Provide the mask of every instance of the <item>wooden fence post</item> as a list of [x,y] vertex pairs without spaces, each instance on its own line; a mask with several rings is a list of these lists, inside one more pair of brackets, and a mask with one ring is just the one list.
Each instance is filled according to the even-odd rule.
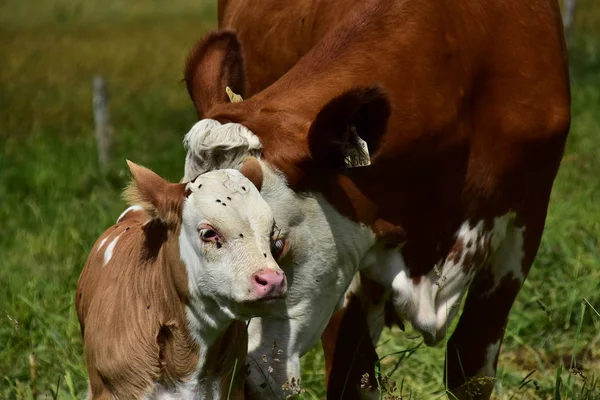
[[576,5],[576,0],[564,0],[563,19],[563,24],[566,41],[569,42],[572,30]]
[[93,106],[95,126],[95,133],[97,144],[99,163],[102,169],[105,170],[110,160],[110,156],[112,136],[112,129],[110,125],[109,102],[107,83],[104,77],[97,75],[93,77]]

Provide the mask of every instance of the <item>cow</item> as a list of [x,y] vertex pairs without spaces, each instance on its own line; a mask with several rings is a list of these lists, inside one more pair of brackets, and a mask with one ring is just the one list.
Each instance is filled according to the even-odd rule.
[[[373,370],[377,357],[374,347],[385,324],[410,322],[430,346],[443,340],[464,299],[464,308],[447,344],[444,384],[456,398],[488,399],[492,392],[500,347],[511,308],[536,255],[543,232],[551,190],[561,160],[570,125],[570,90],[566,49],[557,0],[492,1],[276,0],[222,0],[219,4],[219,30],[208,34],[191,49],[184,70],[185,83],[200,118],[184,138],[187,149],[185,177],[216,168],[239,168],[248,157],[258,157],[264,181],[260,190],[289,241],[289,249],[279,264],[291,280],[286,301],[269,316],[253,319],[249,326],[249,359],[253,369],[248,379],[248,393],[257,398],[281,398],[296,391],[300,375],[299,358],[321,338],[326,360],[327,398],[378,397]],[[244,101],[231,102],[226,92],[240,94]],[[282,352],[269,360],[274,342]]]
[[254,184],[237,170],[210,171],[185,183],[169,183],[147,168],[128,162],[134,179],[124,195],[132,205],[96,241],[79,278],[76,295],[76,308],[81,330],[89,377],[88,399],[243,399],[247,345],[246,320],[255,315],[263,315],[285,295],[287,284],[285,275],[276,263],[277,252],[271,249],[283,248],[284,237],[275,235],[273,213],[260,195]]

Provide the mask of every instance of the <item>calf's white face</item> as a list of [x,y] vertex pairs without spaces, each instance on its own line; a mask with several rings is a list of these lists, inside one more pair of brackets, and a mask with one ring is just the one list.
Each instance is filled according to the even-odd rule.
[[254,303],[283,297],[287,288],[286,277],[274,259],[271,250],[274,244],[274,232],[276,228],[273,213],[254,185],[238,171],[232,169],[213,171],[199,176],[187,183],[186,190],[187,197],[183,205],[181,230],[179,239],[181,259],[186,266],[189,282],[189,288],[192,298],[209,297],[216,301],[220,308],[238,318],[246,318],[260,312],[261,307]]

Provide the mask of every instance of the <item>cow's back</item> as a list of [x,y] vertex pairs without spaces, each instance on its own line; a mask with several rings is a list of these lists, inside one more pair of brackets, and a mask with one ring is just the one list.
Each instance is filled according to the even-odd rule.
[[246,95],[252,95],[266,88],[286,72],[328,32],[356,6],[363,4],[363,0],[344,0],[340,1],[312,0],[289,1],[285,0],[269,0],[261,1],[259,6],[250,0],[219,0],[219,28],[234,30],[243,44],[244,60],[247,73]]
[[[404,49],[394,46],[394,36],[410,32],[417,24],[429,24],[432,32],[437,31],[447,43],[445,57],[452,56],[451,51],[460,47],[469,52],[478,52],[477,57],[488,57],[488,63],[496,63],[499,68],[504,69],[507,62],[517,59],[555,65],[557,71],[566,72],[566,57],[558,4],[553,0],[542,0],[526,3],[507,1],[496,4],[475,0],[463,2],[458,6],[452,0],[432,3],[415,0],[408,0],[393,2],[382,0],[302,0],[291,2],[284,0],[266,0],[258,5],[250,0],[220,0],[218,14],[219,28],[235,31],[243,46],[248,82],[248,95],[255,94],[273,83],[289,70],[310,50],[328,34],[345,25],[371,23],[373,29],[381,32],[381,42],[387,45],[388,55]],[[530,52],[533,47],[543,53],[544,60],[535,60]],[[420,41],[415,38],[415,49],[421,44],[427,45],[426,40],[432,38],[425,32]],[[345,43],[351,49],[354,43]],[[364,19],[356,18],[363,13]],[[539,48],[543,44],[549,48]],[[372,79],[380,79],[374,74]],[[390,24],[394,32],[389,31]],[[398,10],[390,13],[389,9]],[[376,54],[379,49],[372,49]]]
[[[387,130],[369,168],[350,170],[351,183],[378,205],[382,226],[400,226],[413,233],[413,242],[421,249],[443,242],[442,254],[453,244],[448,240],[468,214],[479,219],[511,210],[523,212],[537,204],[546,202],[562,153],[570,122],[570,101],[566,54],[558,5],[554,0],[487,2],[472,0],[457,4],[453,1],[431,2],[408,0],[395,2],[343,0],[324,2],[306,0],[297,2],[272,1],[256,6],[245,0],[228,0],[220,10],[221,27],[235,30],[243,45],[250,95],[266,87],[257,97],[256,104],[273,103],[310,115],[315,115],[330,99],[351,88],[380,83],[391,99],[392,111]],[[279,129],[265,125],[256,113],[257,120],[244,116],[242,124],[266,128],[255,132],[268,150],[272,135],[280,135]],[[428,256],[406,249],[427,270],[442,253],[426,251]],[[537,197],[528,205],[525,197],[533,191]],[[336,207],[346,200],[328,196]],[[301,28],[303,18],[311,23],[306,29]],[[437,238],[431,235],[431,226],[436,226]],[[349,209],[361,209],[359,203]],[[263,156],[269,161],[271,153]],[[343,188],[349,194],[353,189]]]

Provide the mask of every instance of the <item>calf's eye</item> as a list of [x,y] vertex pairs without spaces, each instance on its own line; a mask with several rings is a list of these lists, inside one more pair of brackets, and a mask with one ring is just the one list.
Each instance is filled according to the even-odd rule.
[[218,239],[218,235],[216,231],[212,229],[208,228],[206,228],[200,230],[200,237],[202,241],[206,242],[210,242],[217,241]]

